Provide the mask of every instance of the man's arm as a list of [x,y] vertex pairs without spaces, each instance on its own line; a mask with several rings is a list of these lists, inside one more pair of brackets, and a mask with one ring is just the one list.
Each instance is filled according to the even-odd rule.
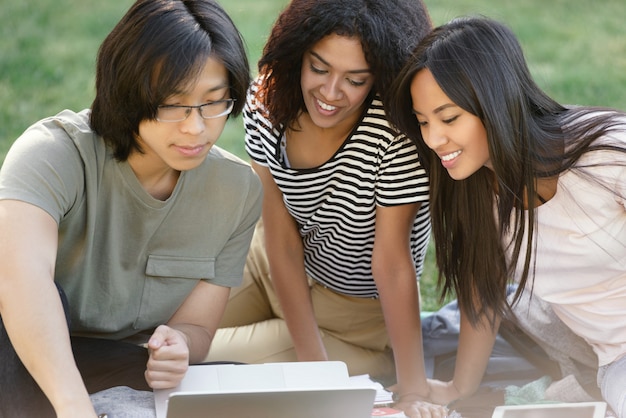
[[207,354],[225,309],[229,294],[230,288],[216,285],[200,281],[168,323],[157,328],[151,337],[148,344],[150,355],[145,376],[148,383],[152,388],[170,388],[179,384],[188,369],[188,365],[203,361]]
[[65,315],[54,281],[54,275],[58,242],[58,226],[50,215],[38,207],[22,202],[10,200],[1,200],[0,208],[0,312],[10,339],[20,359],[51,402],[58,417],[95,417],[95,412],[73,357]]

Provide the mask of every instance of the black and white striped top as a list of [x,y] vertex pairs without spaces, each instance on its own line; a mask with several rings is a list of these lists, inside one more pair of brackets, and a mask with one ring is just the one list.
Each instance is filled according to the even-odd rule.
[[375,205],[386,206],[423,202],[414,223],[411,241],[411,248],[418,278],[421,273],[430,231],[428,204],[429,189],[427,175],[419,163],[415,145],[405,137],[398,134],[388,126],[380,100],[376,99],[372,102],[358,125],[333,157],[321,166],[311,169],[291,169],[285,163],[281,149],[282,129],[273,127],[260,110],[254,95],[254,84],[249,93],[243,116],[246,134],[246,151],[256,163],[268,167],[283,196],[284,204],[297,223],[304,245],[305,268],[308,275],[325,286],[343,294],[360,297],[379,297],[372,274],[371,263],[375,231]]

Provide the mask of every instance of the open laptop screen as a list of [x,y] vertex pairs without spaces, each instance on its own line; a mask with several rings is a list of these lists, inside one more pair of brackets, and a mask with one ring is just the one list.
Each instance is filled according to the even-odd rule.
[[370,418],[376,389],[351,388],[314,389],[251,392],[223,393],[174,393],[170,395],[167,411],[167,418],[222,418],[226,417],[247,418],[349,418]]

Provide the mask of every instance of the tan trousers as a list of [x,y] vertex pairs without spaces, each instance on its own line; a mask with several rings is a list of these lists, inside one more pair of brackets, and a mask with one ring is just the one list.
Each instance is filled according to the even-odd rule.
[[[234,361],[246,363],[258,363],[296,361],[296,355],[269,273],[269,265],[264,248],[263,225],[259,223],[254,235],[244,272],[243,286],[232,289],[229,303],[208,355],[205,361]],[[376,299],[351,297],[337,293],[309,279],[314,310],[322,338],[330,360],[344,361],[347,365],[350,375],[368,374],[374,378],[393,381],[395,373],[392,351],[389,346],[380,301]]]

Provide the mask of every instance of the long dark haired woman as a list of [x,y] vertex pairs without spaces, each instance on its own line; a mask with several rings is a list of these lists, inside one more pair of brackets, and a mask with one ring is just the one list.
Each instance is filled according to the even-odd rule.
[[626,114],[615,110],[561,105],[546,95],[532,79],[521,48],[513,32],[504,25],[485,17],[461,18],[435,29],[420,45],[392,88],[395,99],[388,103],[394,123],[415,140],[431,181],[431,215],[439,268],[445,292],[456,291],[463,315],[457,368],[452,382],[431,382],[436,401],[445,403],[473,392],[483,372],[501,315],[509,309],[504,288],[512,278],[520,284],[514,302],[526,291],[548,302],[561,321],[590,344],[598,356],[600,389],[608,403],[623,417],[626,392],[626,213],[624,205],[626,186]]

